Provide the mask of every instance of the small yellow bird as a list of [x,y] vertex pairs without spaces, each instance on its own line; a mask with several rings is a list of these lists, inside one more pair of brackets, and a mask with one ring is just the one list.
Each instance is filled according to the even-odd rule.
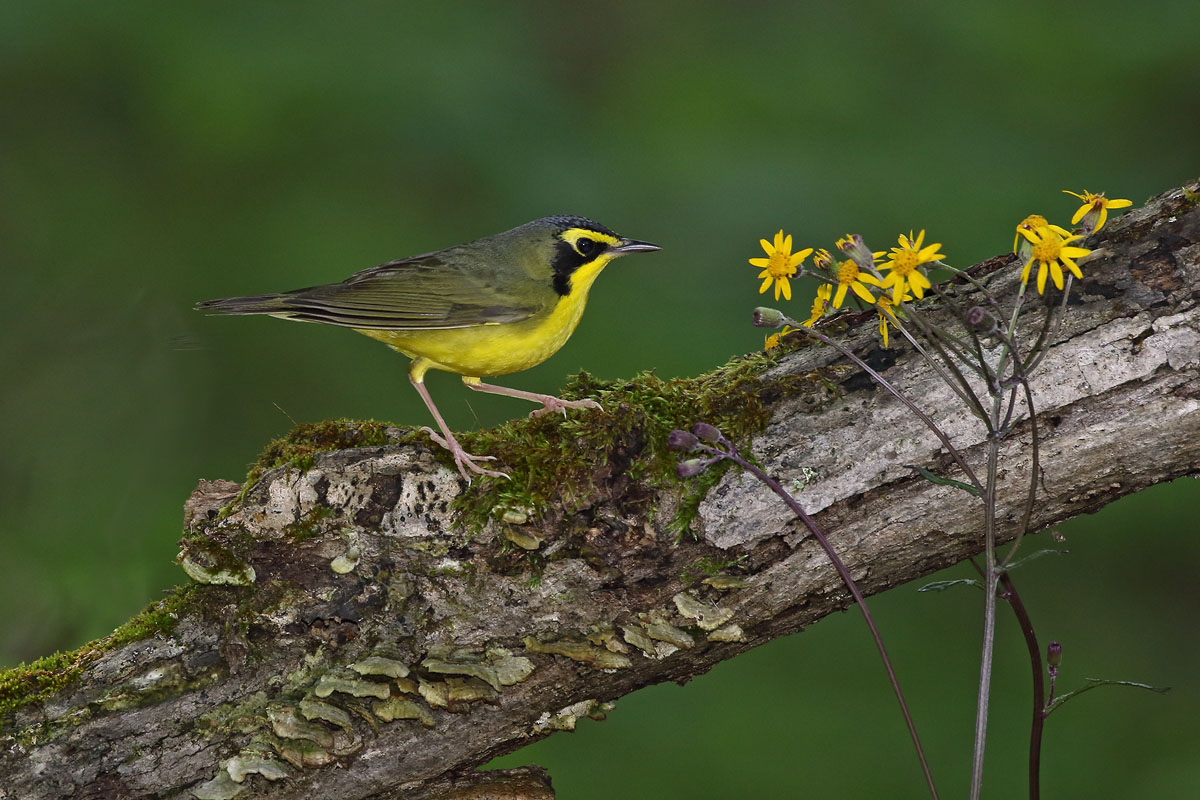
[[570,408],[600,408],[595,400],[566,401],[556,397],[483,383],[479,377],[501,375],[531,368],[553,355],[571,336],[582,315],[592,283],[610,261],[625,254],[660,250],[655,244],[622,238],[605,226],[578,216],[549,216],[502,233],[432,253],[400,259],[358,272],[341,282],[274,294],[220,299],[198,303],[196,309],[216,314],[265,314],[287,319],[348,327],[380,341],[412,359],[408,376],[427,406],[442,433],[423,427],[435,442],[450,451],[461,474],[469,480],[468,469],[479,474],[508,478],[506,474],[476,464],[494,457],[468,454],[455,439],[423,384],[426,372],[432,368],[460,374],[468,388],[543,403],[534,415]]

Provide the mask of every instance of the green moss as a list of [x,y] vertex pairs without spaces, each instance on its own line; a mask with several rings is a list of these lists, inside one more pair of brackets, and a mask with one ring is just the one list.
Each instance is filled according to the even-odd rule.
[[1200,203],[1200,194],[1194,191],[1188,186],[1182,187],[1183,199],[1183,203],[1180,210],[1189,210]]
[[680,576],[685,583],[696,583],[706,577],[716,576],[735,566],[748,556],[744,555],[733,559],[723,559],[708,557],[700,559],[687,567]]
[[772,355],[756,354],[733,360],[721,368],[695,378],[664,379],[647,372],[626,381],[603,381],[583,372],[573,378],[563,390],[564,398],[596,398],[605,412],[572,412],[565,418],[553,415],[514,420],[493,430],[460,433],[459,440],[468,451],[494,455],[512,480],[482,479],[456,500],[461,520],[470,530],[478,530],[497,509],[521,504],[538,512],[553,500],[568,512],[591,504],[601,488],[618,475],[635,483],[634,491],[622,491],[622,497],[650,501],[656,491],[670,486],[680,491],[680,506],[671,527],[682,533],[688,531],[702,497],[723,473],[720,465],[698,479],[681,484],[674,475],[680,455],[666,449],[670,430],[687,429],[700,420],[717,426],[741,448],[766,428],[774,402],[813,378],[789,376],[767,379],[762,374],[775,362]]
[[110,650],[153,636],[166,634],[173,630],[181,614],[196,602],[197,587],[185,586],[174,590],[165,598],[149,605],[140,613],[105,637],[88,643],[73,651],[64,653],[60,652],[0,672],[0,716],[9,714],[31,703],[38,702],[64,689],[76,680],[84,669]]
[[319,523],[335,514],[334,509],[326,506],[316,506],[300,519],[286,526],[282,531],[283,535],[295,542],[301,542],[315,537],[321,532]]

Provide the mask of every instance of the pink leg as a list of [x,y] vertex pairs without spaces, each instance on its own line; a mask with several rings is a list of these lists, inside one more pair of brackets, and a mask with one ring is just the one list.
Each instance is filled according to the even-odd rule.
[[580,408],[603,410],[600,404],[596,400],[588,399],[574,401],[564,400],[550,395],[525,391],[481,382],[476,378],[463,377],[463,382],[470,388],[478,391],[512,397],[542,404],[543,408],[531,412],[530,416],[538,416],[553,411],[561,411],[565,418],[567,408],[581,409]]
[[470,484],[471,479],[467,472],[467,468],[476,473],[496,477],[510,478],[506,473],[484,468],[474,462],[478,461],[495,460],[490,456],[478,456],[467,453],[453,436],[424,385],[423,380],[416,380],[410,373],[410,381],[418,392],[441,430],[440,435],[424,425],[421,430],[428,432],[433,441],[451,452],[458,470]]

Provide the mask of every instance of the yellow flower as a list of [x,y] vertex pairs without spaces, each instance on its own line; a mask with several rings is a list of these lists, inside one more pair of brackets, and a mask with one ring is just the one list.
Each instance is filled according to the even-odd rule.
[[[879,319],[879,330],[884,348],[888,348],[888,331],[887,327],[889,322],[899,328],[899,323],[896,315],[894,299],[885,293],[877,299],[876,308]],[[912,299],[906,292],[899,302],[906,302]]]
[[764,350],[770,350],[779,346],[782,337],[798,329],[785,325],[781,331],[769,335],[765,337]]
[[1022,240],[1021,231],[1032,231],[1039,227],[1045,226],[1049,223],[1042,215],[1033,214],[1026,217],[1016,228],[1016,233],[1014,237],[1013,254],[1018,253],[1020,249],[1019,245]]
[[1073,195],[1083,201],[1083,205],[1076,211],[1071,220],[1073,225],[1085,219],[1083,227],[1087,233],[1099,231],[1105,223],[1107,216],[1107,210],[1111,208],[1116,209],[1128,207],[1133,203],[1127,199],[1108,200],[1103,193],[1094,194],[1086,190],[1081,194],[1063,189],[1064,193]]
[[823,283],[818,286],[815,298],[812,305],[812,309],[810,317],[801,324],[810,327],[823,317],[828,312],[833,289],[832,285],[827,283]]
[[861,271],[853,259],[847,259],[839,264],[836,277],[838,287],[832,303],[833,308],[840,308],[847,293],[847,290],[852,289],[856,295],[866,302],[875,303],[875,298],[864,284],[870,284],[878,287],[882,285],[878,279],[869,273]]
[[1031,231],[1022,230],[1021,234],[1032,244],[1031,256],[1024,266],[1021,276],[1023,285],[1027,283],[1032,265],[1036,260],[1039,264],[1037,282],[1038,293],[1043,294],[1048,271],[1056,287],[1061,291],[1064,285],[1061,266],[1065,266],[1076,278],[1083,279],[1078,266],[1073,259],[1087,255],[1090,251],[1084,248],[1069,246],[1070,243],[1081,238],[1056,225],[1045,225]]
[[914,240],[911,233],[907,236],[900,235],[898,239],[899,247],[893,247],[887,261],[880,268],[892,270],[880,285],[885,288],[891,287],[894,301],[899,302],[904,293],[910,290],[918,299],[923,298],[924,291],[932,285],[919,268],[923,264],[943,259],[944,255],[939,252],[940,242],[921,248],[926,231],[922,230]]
[[798,266],[813,250],[809,248],[791,254],[792,239],[791,235],[784,236],[782,229],[775,235],[773,244],[762,238],[760,242],[768,257],[750,258],[750,264],[763,270],[758,277],[764,279],[759,291],[764,294],[773,282],[775,286],[775,300],[779,299],[781,292],[785,299],[790,300],[791,294],[789,278],[796,276]]

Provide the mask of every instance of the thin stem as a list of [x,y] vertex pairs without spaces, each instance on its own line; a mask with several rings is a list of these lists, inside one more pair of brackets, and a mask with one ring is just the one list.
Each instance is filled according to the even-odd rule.
[[[1054,316],[1054,307],[1047,308],[1047,315],[1042,330],[1030,351],[1031,359],[1027,365],[1026,372],[1032,372],[1040,363],[1048,351],[1048,347],[1043,347],[1051,326],[1051,322]],[[1065,318],[1066,305],[1073,277],[1068,274],[1066,285],[1064,286],[1062,302],[1058,307],[1060,324]]]
[[[939,376],[956,394],[968,407],[974,415],[981,419],[987,419],[984,410],[978,399],[965,380],[955,381],[950,377],[924,348],[897,319],[895,322],[895,326],[909,343],[919,352]],[[930,335],[926,331],[925,336]]]
[[[998,434],[989,435],[988,446],[987,487],[984,493],[985,505],[985,564],[984,587],[985,596],[984,625],[971,777],[969,800],[980,800],[982,789],[982,779],[989,705],[990,687],[994,654],[996,599],[998,576],[995,548],[996,528],[996,494],[999,442]],[[993,422],[998,424],[1001,400],[998,396],[993,398]]]
[[1033,706],[1029,752],[1029,800],[1038,800],[1040,796],[1040,757],[1045,718],[1045,692],[1044,675],[1040,647],[1030,618],[1023,604],[1011,578],[1006,572],[999,577],[1004,587],[1003,596],[1013,610],[1026,643],[1029,654],[1033,677],[1032,694]]
[[1020,383],[1023,389],[1029,414],[1031,442],[1030,484],[1021,523],[1017,530],[1015,538],[1002,563],[1002,568],[1006,569],[1013,561],[1024,536],[1028,531],[1035,503],[1040,469],[1040,434],[1030,386],[1023,372],[1023,366],[1019,360],[1014,360],[1014,370],[1021,370]]
[[898,399],[932,431],[973,486],[982,493],[984,486],[953,445],[932,419],[919,408],[915,403],[845,346],[810,327],[785,316],[783,321],[798,328],[810,336],[836,349],[853,362],[879,385]]
[[722,443],[729,447],[728,451],[705,447],[716,453],[721,453],[760,480],[782,499],[819,542],[860,609],[871,633],[899,704],[920,762],[931,796],[936,800],[938,796],[935,784],[914,723],[881,636],[867,606],[866,601],[846,567],[833,548],[823,530],[805,511],[801,505],[774,479],[758,467],[742,458],[728,441],[722,439]]
[[[910,314],[945,364],[954,375],[962,391],[956,390],[954,384],[939,368],[937,371],[944,381],[962,397],[976,416],[988,424],[987,416],[980,400],[961,371],[939,341],[934,332],[916,312]],[[965,351],[955,353],[965,364],[970,361]],[[926,355],[926,359],[936,368],[936,364]],[[985,366],[981,364],[981,369],[986,370]],[[987,381],[986,371],[983,377]]]

